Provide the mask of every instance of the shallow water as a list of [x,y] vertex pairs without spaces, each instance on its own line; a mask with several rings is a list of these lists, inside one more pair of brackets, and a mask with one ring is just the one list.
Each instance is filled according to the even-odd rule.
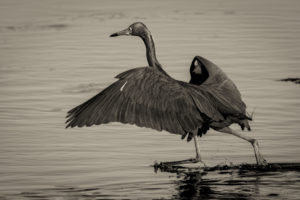
[[[134,21],[143,21],[152,32],[155,42],[159,61],[171,76],[180,80],[189,80],[188,67],[194,55],[201,55],[215,62],[232,78],[239,88],[250,113],[255,109],[254,120],[251,124],[253,131],[247,134],[258,139],[263,153],[267,160],[272,163],[300,163],[300,156],[300,100],[299,85],[289,82],[281,82],[276,80],[291,77],[300,77],[300,1],[273,1],[269,0],[257,1],[192,1],[188,3],[181,1],[94,1],[2,0],[0,4],[0,113],[0,198],[5,199],[103,199],[146,199],[195,197],[218,199],[234,197],[244,199],[262,198],[283,199],[296,199],[300,194],[299,171],[292,171],[260,174],[253,172],[242,177],[236,172],[223,175],[217,172],[212,172],[202,175],[202,179],[165,172],[155,173],[151,166],[155,160],[161,161],[185,159],[194,156],[194,144],[181,141],[179,136],[144,128],[116,123],[86,128],[64,129],[65,114],[68,110],[91,97],[114,81],[113,77],[121,72],[132,68],[146,65],[144,44],[138,38],[130,37],[108,38],[110,34],[126,27]],[[206,136],[199,139],[202,157],[210,167],[224,162],[238,164],[255,162],[251,146],[238,138],[211,131]],[[237,181],[241,179],[246,181],[233,186],[230,181]],[[192,195],[190,188],[195,186],[196,193]],[[202,190],[203,186],[211,190]]]

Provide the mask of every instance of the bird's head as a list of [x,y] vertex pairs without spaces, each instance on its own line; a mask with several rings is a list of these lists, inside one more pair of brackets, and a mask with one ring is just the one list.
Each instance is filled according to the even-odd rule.
[[132,24],[127,28],[121,31],[111,34],[110,37],[114,37],[124,35],[138,36],[143,37],[150,33],[146,25],[141,22],[136,22]]

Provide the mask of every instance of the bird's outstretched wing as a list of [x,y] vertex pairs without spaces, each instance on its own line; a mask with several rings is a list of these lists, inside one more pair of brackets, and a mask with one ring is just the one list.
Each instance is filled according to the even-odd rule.
[[172,133],[179,134],[183,134],[202,127],[204,120],[209,119],[216,121],[224,120],[223,116],[212,103],[211,95],[206,91],[200,89],[196,86],[175,80],[150,67],[134,68],[122,73],[117,76],[118,80],[89,100],[69,111],[67,117],[67,127],[78,127],[102,124],[113,122],[119,122],[133,124],[142,127],[152,128],[160,131],[165,130]]

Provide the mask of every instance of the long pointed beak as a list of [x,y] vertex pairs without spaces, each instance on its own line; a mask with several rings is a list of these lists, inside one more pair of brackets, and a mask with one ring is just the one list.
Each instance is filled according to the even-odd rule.
[[110,35],[110,37],[114,37],[122,35],[130,35],[130,31],[128,29],[127,27],[127,29],[114,33]]

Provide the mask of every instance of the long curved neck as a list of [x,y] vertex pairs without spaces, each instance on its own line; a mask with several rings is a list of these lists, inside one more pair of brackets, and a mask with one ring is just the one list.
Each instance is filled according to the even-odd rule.
[[146,48],[146,53],[147,59],[149,66],[153,67],[157,68],[155,67],[161,68],[161,66],[156,57],[155,51],[155,47],[153,39],[150,33],[150,32],[146,31],[141,37],[143,40],[145,44]]

